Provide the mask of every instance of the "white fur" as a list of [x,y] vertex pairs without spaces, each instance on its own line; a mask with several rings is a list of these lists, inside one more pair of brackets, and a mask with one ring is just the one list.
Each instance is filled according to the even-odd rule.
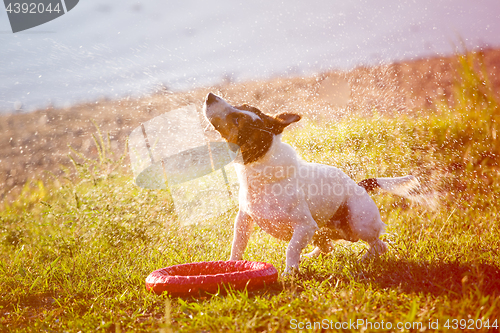
[[[367,242],[371,246],[365,256],[374,256],[384,253],[388,246],[378,238],[386,227],[382,221],[377,207],[364,188],[358,185],[338,168],[314,163],[308,163],[300,159],[292,147],[281,141],[281,135],[275,135],[270,149],[257,161],[248,164],[236,163],[236,170],[240,184],[239,201],[239,211],[235,220],[234,235],[230,260],[241,260],[251,234],[253,223],[257,224],[265,231],[276,238],[289,241],[286,253],[286,262],[285,275],[298,270],[301,252],[311,240],[315,232],[326,224],[343,203],[349,207],[350,225],[353,236]],[[378,179],[380,188],[397,193],[400,188],[415,179],[408,177]],[[215,105],[205,106],[204,112],[208,119],[216,116],[220,118],[225,116],[231,106],[219,98]],[[311,257],[319,254],[321,250],[317,248],[307,256]]]
[[[314,163],[308,163],[301,160],[291,146],[282,142],[280,136],[275,136],[272,146],[263,158],[247,165],[236,164],[236,170],[240,184],[239,205],[240,210],[235,223],[235,232],[230,260],[240,260],[247,244],[253,222],[257,223],[266,232],[279,239],[290,241],[287,252],[285,273],[290,273],[294,270],[298,270],[300,255],[303,249],[311,240],[316,230],[324,226],[343,202],[347,203],[353,218],[351,226],[354,235],[367,242],[376,248],[369,254],[385,253],[386,246],[378,238],[383,231],[385,224],[381,221],[378,209],[365,190],[358,185],[338,168]],[[317,250],[310,255],[319,254]]]
[[412,190],[419,186],[418,180],[412,175],[402,177],[386,178],[377,178],[377,182],[380,187],[387,192],[401,196],[407,196],[411,195]]
[[259,116],[251,112],[243,110],[237,109],[231,105],[221,98],[217,96],[217,103],[216,105],[212,105],[211,110],[212,114],[216,114],[220,117],[225,117],[230,113],[239,113],[247,115],[251,117],[252,119],[257,120],[259,119]]

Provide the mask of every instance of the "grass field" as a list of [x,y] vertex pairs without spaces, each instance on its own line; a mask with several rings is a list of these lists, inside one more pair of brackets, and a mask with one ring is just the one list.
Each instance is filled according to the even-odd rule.
[[[143,190],[134,185],[128,172],[120,168],[125,155],[110,150],[103,134],[96,131],[95,143],[100,153],[97,161],[71,151],[80,178],[59,177],[50,182],[29,182],[16,203],[6,204],[0,215],[0,331],[59,332],[100,332],[181,331],[212,332],[283,331],[313,328],[346,331],[461,331],[500,331],[500,165],[500,108],[479,65],[482,60],[470,54],[461,57],[457,73],[453,105],[438,101],[436,111],[416,110],[410,115],[383,117],[373,110],[373,115],[318,121],[307,120],[284,135],[284,140],[293,145],[304,159],[338,166],[356,180],[374,176],[418,175],[422,181],[424,194],[413,202],[379,193],[374,197],[388,226],[384,237],[391,249],[379,259],[362,263],[358,261],[366,249],[366,244],[339,242],[332,254],[301,263],[301,275],[279,279],[278,283],[257,291],[231,291],[185,299],[154,295],[144,289],[145,278],[153,270],[171,265],[190,262],[228,259],[235,210],[209,223],[185,226],[177,222],[168,192]],[[282,273],[287,243],[272,238],[256,227],[243,259],[270,262]]]

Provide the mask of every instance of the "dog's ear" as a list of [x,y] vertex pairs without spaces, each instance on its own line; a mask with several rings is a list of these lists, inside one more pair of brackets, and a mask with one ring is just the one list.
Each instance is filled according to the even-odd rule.
[[283,128],[284,128],[289,125],[300,120],[301,118],[301,116],[293,113],[281,113],[275,116],[275,117],[280,123]]
[[285,128],[289,125],[300,120],[302,116],[292,113],[281,113],[273,117],[268,117],[272,120],[270,128],[274,134],[281,134],[284,129]]

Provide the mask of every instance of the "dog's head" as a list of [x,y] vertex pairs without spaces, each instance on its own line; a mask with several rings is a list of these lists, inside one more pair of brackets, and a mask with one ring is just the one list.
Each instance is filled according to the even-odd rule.
[[205,116],[208,120],[226,141],[237,145],[240,147],[243,158],[245,164],[256,161],[268,151],[272,143],[274,136],[281,134],[285,127],[301,119],[299,115],[291,113],[282,113],[273,117],[265,114],[256,108],[245,104],[240,106],[232,106],[220,97],[213,94],[209,93],[206,98],[204,106],[204,112]]

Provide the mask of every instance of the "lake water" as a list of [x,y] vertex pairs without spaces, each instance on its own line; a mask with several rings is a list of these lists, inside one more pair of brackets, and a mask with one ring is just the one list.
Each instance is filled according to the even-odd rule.
[[49,105],[64,106],[105,97],[116,98],[128,95],[137,96],[153,91],[161,86],[176,91],[219,83],[225,80],[241,81],[279,76],[304,75],[336,69],[348,69],[361,65],[369,65],[428,56],[452,54],[462,42],[469,48],[500,46],[500,0],[424,0],[408,1],[394,0],[372,1],[367,0],[335,1],[251,1],[239,2],[232,0],[207,1],[123,0],[81,0],[74,9],[55,20],[23,32],[12,34],[4,6],[0,8],[0,112],[11,112],[16,108],[26,111]]

